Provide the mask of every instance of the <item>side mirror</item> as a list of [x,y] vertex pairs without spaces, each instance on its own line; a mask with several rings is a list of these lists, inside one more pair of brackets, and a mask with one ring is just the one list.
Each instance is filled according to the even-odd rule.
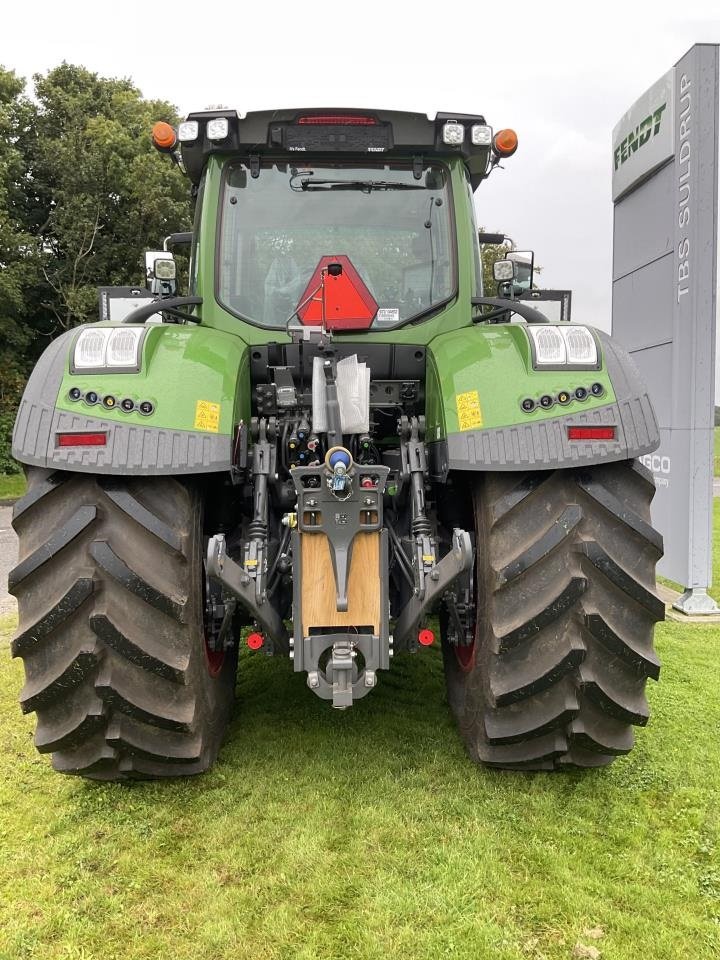
[[534,266],[534,251],[512,251],[507,254],[507,259],[513,262],[516,268],[513,281],[514,293],[520,293],[532,289]]
[[146,275],[149,288],[153,293],[163,296],[171,296],[175,294],[177,289],[176,274],[176,265],[172,253],[165,251],[149,251],[145,253],[146,269]]

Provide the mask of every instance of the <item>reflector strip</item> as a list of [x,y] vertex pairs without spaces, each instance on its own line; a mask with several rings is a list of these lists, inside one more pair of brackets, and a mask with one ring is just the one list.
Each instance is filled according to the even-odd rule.
[[614,440],[616,428],[613,426],[568,426],[568,439],[577,441],[580,440]]
[[85,446],[106,446],[107,434],[104,432],[97,432],[93,433],[87,432],[79,432],[77,433],[59,433],[56,437],[56,447],[62,447]]
[[377,125],[377,121],[373,117],[362,116],[340,115],[320,115],[314,116],[301,117],[297,121],[298,124],[307,125],[361,125],[365,126],[372,125]]

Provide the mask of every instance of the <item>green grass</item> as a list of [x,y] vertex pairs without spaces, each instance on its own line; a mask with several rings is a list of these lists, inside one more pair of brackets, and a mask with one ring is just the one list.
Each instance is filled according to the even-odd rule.
[[[236,713],[218,763],[208,775],[183,782],[121,785],[88,783],[56,775],[32,746],[33,719],[21,716],[15,701],[22,682],[22,667],[0,643],[0,957],[50,960],[124,958],[276,960],[433,960],[446,957],[473,960],[557,960],[571,957],[577,942],[598,948],[605,960],[711,958],[720,950],[720,863],[718,817],[720,806],[720,629],[666,623],[657,629],[664,676],[650,691],[653,718],[632,754],[604,770],[555,776],[507,774],[477,769],[466,759],[448,714],[438,651],[399,657],[373,694],[342,715],[314,697],[284,661],[242,656]],[[5,617],[0,632],[6,641],[14,624]],[[588,939],[589,928],[600,928],[601,939]]]
[[0,474],[0,500],[17,499],[24,495],[26,488],[26,482],[23,474],[8,475]]
[[720,476],[720,427],[714,427],[714,476]]

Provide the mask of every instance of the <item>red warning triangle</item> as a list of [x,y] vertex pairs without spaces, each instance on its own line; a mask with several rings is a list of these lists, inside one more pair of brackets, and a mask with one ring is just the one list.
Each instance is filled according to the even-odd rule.
[[323,307],[321,300],[322,292],[320,288],[322,271],[327,269],[330,263],[339,263],[343,268],[340,276],[332,276],[326,273],[324,280],[324,303],[325,325],[328,330],[366,329],[370,328],[379,306],[347,255],[322,256],[300,300],[301,303],[312,296],[308,303],[298,311],[298,316],[304,325],[318,326],[322,323]]

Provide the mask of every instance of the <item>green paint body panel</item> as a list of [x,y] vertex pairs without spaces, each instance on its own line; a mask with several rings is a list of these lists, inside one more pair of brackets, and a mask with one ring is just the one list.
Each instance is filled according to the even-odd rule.
[[[247,346],[238,337],[202,326],[167,324],[150,324],[144,343],[141,370],[137,373],[70,373],[69,358],[55,407],[70,412],[101,416],[105,419],[125,424],[174,430],[195,431],[196,404],[202,400],[221,405],[217,433],[231,435],[236,421],[249,418],[250,404]],[[110,411],[100,404],[90,406],[83,401],[74,401],[69,398],[69,389],[79,387],[82,391],[93,390],[100,396],[113,395],[119,405]],[[126,414],[120,408],[119,401],[126,397],[137,401],[150,400],[155,406],[155,412],[148,417],[136,412]]]
[[[428,440],[442,439],[448,434],[462,431],[458,419],[456,396],[477,390],[482,420],[481,428],[505,427],[518,423],[530,423],[604,406],[615,401],[615,394],[606,369],[546,371],[533,369],[527,334],[522,324],[475,325],[438,336],[429,345],[429,370],[427,381],[426,423]],[[582,402],[573,399],[565,406],[555,405],[549,409],[537,408],[529,415],[520,406],[523,399],[530,397],[536,400],[543,394],[555,395],[563,389],[571,394],[578,385],[589,389],[592,383],[601,383],[606,391],[601,397],[590,396]]]

